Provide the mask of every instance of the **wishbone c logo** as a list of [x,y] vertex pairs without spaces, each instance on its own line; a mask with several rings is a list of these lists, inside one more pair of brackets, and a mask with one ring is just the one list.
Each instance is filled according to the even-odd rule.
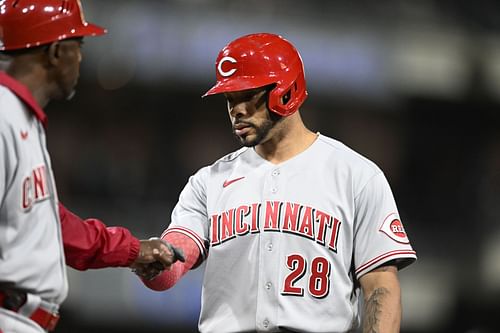
[[224,71],[222,68],[224,62],[230,62],[234,64],[237,63],[236,59],[232,58],[233,57],[225,56],[227,57],[223,57],[220,61],[217,68],[221,76],[226,77],[230,76],[235,73],[237,69],[235,68],[233,68],[228,71]]

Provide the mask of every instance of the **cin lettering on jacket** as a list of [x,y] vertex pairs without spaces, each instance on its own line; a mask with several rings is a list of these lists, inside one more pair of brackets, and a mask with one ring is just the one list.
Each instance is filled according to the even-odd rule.
[[23,210],[29,210],[36,203],[45,199],[49,197],[50,195],[47,185],[47,178],[46,169],[45,165],[36,167],[27,177],[25,177],[22,183],[22,195],[21,202]]
[[314,208],[294,203],[275,201],[266,201],[265,204],[257,203],[246,205],[242,205],[211,216],[211,246],[216,246],[221,244],[234,238],[244,236],[250,233],[269,232],[280,232],[287,233],[307,238],[327,247],[332,251],[336,253],[341,221],[326,213]]

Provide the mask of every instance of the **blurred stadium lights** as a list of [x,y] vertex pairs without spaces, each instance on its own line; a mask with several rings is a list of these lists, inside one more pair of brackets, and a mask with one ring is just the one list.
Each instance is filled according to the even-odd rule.
[[451,265],[443,262],[426,258],[426,261],[418,261],[418,268],[414,265],[407,268],[400,273],[400,278],[402,290],[403,316],[403,328],[407,330],[412,330],[422,332],[440,332],[452,316],[458,287],[454,278],[454,273]]
[[492,294],[496,293],[500,293],[500,229],[495,232],[490,234],[487,238],[483,245],[480,266],[481,264],[481,281],[483,285],[486,292]]
[[412,95],[454,98],[460,97],[465,91],[468,85],[469,73],[466,44],[464,39],[452,32],[447,33],[443,31],[427,33],[423,33],[419,31],[407,31],[399,33],[387,55],[390,63],[386,64],[392,83],[392,90],[408,95]]
[[[93,42],[86,55],[87,59],[83,66],[91,67],[104,89],[117,89],[134,80],[151,85],[171,78],[179,82],[209,84],[213,78],[213,64],[219,49],[229,41],[240,35],[260,31],[276,32],[285,36],[295,43],[303,55],[311,90],[328,96],[345,94],[372,97],[389,97],[393,94],[426,95],[448,98],[460,97],[469,86],[470,73],[478,60],[486,69],[487,91],[500,98],[500,71],[498,63],[498,52],[475,54],[486,42],[482,36],[470,34],[451,20],[441,20],[435,15],[422,15],[431,11],[427,6],[418,6],[421,14],[407,21],[388,20],[385,24],[377,21],[377,17],[363,23],[355,16],[340,17],[342,12],[332,12],[330,22],[313,19],[318,13],[289,17],[279,15],[270,17],[268,12],[261,10],[250,16],[220,2],[213,5],[199,3],[199,11],[195,11],[192,6],[170,1],[155,1],[145,6],[138,1],[102,2],[88,1],[89,17],[107,27],[110,33],[99,41]],[[399,11],[410,12],[406,6],[400,6]],[[426,22],[418,22],[423,16]]]
[[484,54],[484,65],[482,69],[482,75],[484,76],[486,89],[488,89],[489,95],[493,96],[496,100],[500,101],[500,41],[498,38],[494,39],[492,38],[490,42],[486,44],[486,47],[482,51]]

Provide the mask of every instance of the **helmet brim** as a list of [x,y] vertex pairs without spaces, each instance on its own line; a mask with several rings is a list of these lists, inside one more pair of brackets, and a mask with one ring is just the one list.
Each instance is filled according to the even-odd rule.
[[106,29],[102,27],[91,23],[87,23],[87,24],[77,29],[73,35],[75,36],[84,37],[88,36],[89,37],[98,36],[103,35],[107,33],[107,29]]
[[274,78],[270,80],[255,80],[255,78],[240,78],[236,79],[219,81],[210,89],[202,96],[202,98],[213,95],[224,93],[241,91],[263,87],[272,84],[276,82]]
[[8,51],[22,49],[27,49],[43,45],[49,44],[55,41],[59,40],[59,41],[67,39],[83,37],[92,37],[99,36],[103,35],[107,33],[107,29],[97,25],[90,23],[85,23],[87,24],[71,30],[66,33],[61,34],[55,38],[49,38],[45,39],[41,38],[35,43],[28,43],[14,44],[9,42],[8,46],[0,45],[0,51]]

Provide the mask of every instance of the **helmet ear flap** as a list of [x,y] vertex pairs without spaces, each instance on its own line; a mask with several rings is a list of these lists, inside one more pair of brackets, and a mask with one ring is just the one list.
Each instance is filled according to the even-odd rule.
[[303,72],[299,72],[297,77],[288,84],[284,82],[277,84],[275,88],[270,91],[269,96],[269,106],[270,110],[282,116],[288,116],[296,112],[306,99],[307,95],[305,88],[305,80]]
[[292,89],[289,89],[288,91],[283,94],[281,100],[282,100],[282,104],[285,105],[290,101],[291,97]]

